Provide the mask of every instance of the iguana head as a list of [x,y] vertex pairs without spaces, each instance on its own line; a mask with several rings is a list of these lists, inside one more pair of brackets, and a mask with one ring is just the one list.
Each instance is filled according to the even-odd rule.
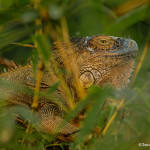
[[133,69],[134,61],[135,58],[137,54],[138,48],[137,43],[133,40],[129,38],[128,39],[124,38],[110,36],[104,35],[96,35],[98,36],[94,36],[83,38],[72,38],[71,41],[75,47],[76,53],[77,58],[76,56],[77,63],[79,67],[80,72],[79,75],[79,80],[81,84],[84,88],[88,88],[94,84],[102,86],[102,85],[109,84],[117,88],[120,88],[125,86],[128,84],[129,78]]

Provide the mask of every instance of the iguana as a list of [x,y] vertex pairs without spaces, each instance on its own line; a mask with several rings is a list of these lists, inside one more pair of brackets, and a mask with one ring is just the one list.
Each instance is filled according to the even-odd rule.
[[[108,84],[117,88],[126,87],[129,82],[129,78],[133,69],[134,64],[134,60],[137,54],[138,48],[137,44],[134,40],[118,37],[109,36],[105,35],[95,35],[97,36],[81,37],[76,37],[70,38],[71,47],[75,55],[74,55],[79,71],[77,77],[82,88],[86,89],[94,85],[102,86]],[[55,91],[54,97],[58,103],[56,103],[48,97],[44,96],[39,98],[39,103],[36,115],[39,121],[38,129],[42,131],[54,134],[57,133],[62,135],[68,140],[72,140],[74,135],[78,132],[78,128],[72,124],[64,121],[63,118],[66,112],[65,109],[68,109],[67,103],[62,97],[63,94],[59,88]],[[33,75],[32,70],[32,64],[28,64],[28,65],[20,67],[11,71],[4,73],[0,74],[0,80],[8,82],[12,85],[18,83],[24,86],[29,89],[33,90],[35,86],[36,82]],[[2,98],[7,100],[10,104],[24,105],[30,108],[33,100],[33,94],[24,94],[14,89],[10,89],[5,87],[1,87],[0,91]],[[40,90],[46,90],[59,80],[56,74],[51,75],[47,68],[45,68],[40,88]],[[59,63],[61,67],[64,60],[60,60],[58,52],[59,46],[56,45],[53,49],[54,57]],[[66,125],[58,131],[57,128],[61,122],[65,122]],[[63,43],[64,48],[67,49],[66,43]],[[49,64],[46,66],[51,67]]]

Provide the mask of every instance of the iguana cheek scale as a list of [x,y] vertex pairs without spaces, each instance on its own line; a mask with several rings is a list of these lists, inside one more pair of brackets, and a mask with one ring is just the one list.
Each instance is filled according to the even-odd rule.
[[[137,44],[134,40],[130,39],[123,38],[104,35],[96,35],[98,36],[82,37],[76,37],[70,38],[71,45],[76,58],[77,65],[79,69],[78,78],[82,88],[86,89],[94,85],[102,86],[108,84],[117,88],[122,88],[128,86],[129,78],[133,70],[134,60],[137,54],[138,48]],[[37,115],[39,122],[38,126],[39,130],[53,134],[58,134],[60,138],[62,135],[67,140],[72,141],[78,130],[73,124],[66,122],[63,118],[68,108],[67,103],[62,98],[63,93],[58,89],[55,93],[54,97],[57,102],[52,101],[50,97],[40,97],[38,106]],[[32,65],[26,65],[5,73],[0,74],[0,80],[5,81],[11,84],[20,84],[28,89],[33,90],[35,86],[36,82],[33,76],[32,71]],[[31,106],[33,99],[33,94],[24,94],[14,89],[3,87],[0,88],[1,98],[5,99],[9,102],[15,104],[24,105],[31,108]],[[45,90],[52,86],[59,78],[54,74],[53,76],[48,72],[46,67],[44,73],[42,80],[40,89]],[[57,55],[57,49],[59,49],[56,44],[55,50],[53,50],[57,57],[55,61],[59,60],[62,65],[64,61],[58,59],[59,55]],[[60,123],[65,124],[63,128],[59,128]],[[65,45],[65,43],[62,44]]]

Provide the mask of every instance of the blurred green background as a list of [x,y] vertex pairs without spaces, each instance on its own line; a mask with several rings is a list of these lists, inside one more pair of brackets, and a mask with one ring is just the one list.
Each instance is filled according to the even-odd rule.
[[[34,34],[38,27],[35,24],[35,20],[41,17],[41,9],[44,14],[43,8],[49,16],[49,21],[52,26],[59,31],[60,21],[62,17],[66,17],[70,37],[75,36],[85,36],[103,34],[120,37],[129,37],[137,42],[139,48],[138,55],[135,61],[137,65],[143,52],[145,45],[150,35],[150,0],[78,0],[41,0],[40,6],[40,10],[35,10],[33,6],[33,1],[27,0],[0,0],[0,55],[11,60],[15,60],[20,65],[22,57],[25,63],[29,57],[33,55],[33,48],[25,47],[12,43],[29,44],[33,45],[34,41],[33,38]],[[109,132],[102,140],[96,139],[92,149],[99,149],[98,146],[100,146],[104,149],[114,149],[118,150],[125,149],[142,149],[137,143],[146,143],[150,144],[150,129],[149,131],[150,123],[150,54],[150,45],[148,51],[132,88],[126,91],[122,91],[122,95],[126,95],[125,107],[134,114],[125,120],[120,130],[118,129],[117,137],[115,134],[115,130]],[[114,127],[117,123],[117,120],[112,126]],[[51,44],[53,44],[53,40],[51,39]],[[44,20],[42,25],[44,26]]]

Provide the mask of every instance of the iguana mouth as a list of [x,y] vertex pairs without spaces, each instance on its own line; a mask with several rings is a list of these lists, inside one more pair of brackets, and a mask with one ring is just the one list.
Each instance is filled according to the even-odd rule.
[[135,59],[137,55],[137,51],[133,51],[132,49],[132,51],[128,51],[124,50],[125,51],[127,52],[123,52],[119,53],[115,52],[113,53],[109,52],[109,54],[107,54],[106,53],[105,58],[109,58],[107,57],[111,58],[124,59],[130,60]]

